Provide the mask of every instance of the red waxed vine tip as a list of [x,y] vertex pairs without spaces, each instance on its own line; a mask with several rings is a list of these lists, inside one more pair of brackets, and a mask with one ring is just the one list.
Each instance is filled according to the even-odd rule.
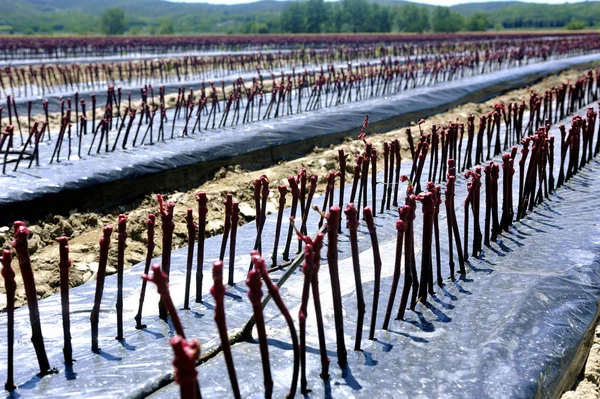
[[[12,255],[10,250],[9,249],[5,249],[3,250],[2,251],[2,257],[0,257],[0,263],[1,263],[3,267],[1,270],[1,272],[4,278],[10,277],[12,273],[12,278],[14,279],[14,272],[11,267]],[[16,288],[16,282],[15,284],[15,290]],[[14,284],[14,280],[13,281]]]
[[[411,207],[408,204],[403,206],[398,209],[400,221],[404,221],[408,220],[411,211]],[[408,202],[408,197],[407,199],[407,204]]]
[[[194,380],[197,376],[197,372],[195,368],[196,361],[199,359],[200,353],[200,345],[196,339],[192,339],[189,344],[186,340],[179,336],[175,336],[170,339],[170,343],[174,350],[176,357],[173,363],[176,369],[176,376],[175,381],[180,384],[190,379]],[[181,373],[181,371],[188,371],[190,372]]]
[[[253,248],[260,251],[262,250],[262,234],[266,218],[266,204],[269,193],[269,180],[266,175],[262,175],[259,179],[254,180],[254,190],[255,212],[256,221],[255,221],[257,233]],[[253,267],[251,262],[249,268]]]
[[260,272],[254,269],[249,272],[246,283],[249,288],[249,292],[248,295],[251,301],[251,302],[260,301],[263,294],[261,289],[262,283],[260,279]]
[[118,232],[120,235],[123,234],[127,235],[126,230],[126,223],[128,220],[128,216],[123,214],[120,214],[118,217]]
[[299,191],[298,180],[296,176],[291,176],[287,179],[290,186],[290,190],[292,194],[293,197],[298,197],[300,193]]
[[264,275],[267,271],[266,267],[266,263],[262,257],[261,257],[259,252],[255,250],[251,251],[251,259],[257,271],[262,275]]
[[423,213],[432,213],[434,210],[433,193],[427,191],[421,193],[417,195],[416,199],[422,203],[422,209]]
[[[68,237],[61,236],[57,240],[59,243],[59,252],[61,261],[59,264],[61,268],[65,267],[69,267],[71,265],[71,261],[68,258]],[[62,262],[65,258],[66,262]]]
[[345,208],[344,212],[347,217],[348,220],[347,225],[348,223],[348,228],[357,228],[360,223],[357,218],[358,212],[357,208],[355,207],[353,203],[348,203]]
[[200,356],[200,345],[196,339],[192,339],[191,342],[187,342],[182,336],[176,336],[169,339],[174,352],[174,359],[172,363],[175,369],[175,382],[180,385],[181,394],[181,398],[195,398],[198,396],[197,375],[196,364]]
[[196,196],[195,198],[198,203],[199,207],[204,207],[206,206],[208,201],[207,194],[204,192],[199,192]]
[[26,224],[22,221],[15,221],[13,224],[14,232],[15,236],[19,229],[20,227],[24,227],[25,225]]
[[261,183],[262,187],[262,193],[264,196],[265,186],[268,190],[269,181],[268,177],[265,175],[261,175],[260,178]]
[[13,245],[14,245],[17,252],[22,251],[27,248],[23,248],[23,243],[26,243],[26,241],[30,233],[30,231],[23,225],[19,225],[18,228],[16,223],[15,221],[15,226],[17,229],[15,235],[15,240],[13,241]]
[[161,194],[157,194],[157,200],[159,204],[159,209],[161,214],[165,217],[172,217],[173,215],[175,205],[172,201],[168,201],[165,209],[165,202],[163,197]]
[[287,191],[287,186],[283,185],[279,185],[278,188],[279,193],[281,197],[285,198],[286,193],[287,195],[288,189]]
[[184,218],[186,221],[188,229],[192,229],[193,227],[195,230],[196,225],[194,221],[193,214],[193,210],[192,208],[188,208],[185,216],[184,217]]
[[339,148],[338,151],[338,160],[340,163],[345,165],[348,154],[345,154],[345,152],[343,148]]
[[223,262],[219,260],[214,262],[212,272],[213,279],[215,283],[211,288],[210,291],[213,296],[217,295],[217,297],[222,298],[224,295],[225,291],[224,287],[222,283],[223,279]]

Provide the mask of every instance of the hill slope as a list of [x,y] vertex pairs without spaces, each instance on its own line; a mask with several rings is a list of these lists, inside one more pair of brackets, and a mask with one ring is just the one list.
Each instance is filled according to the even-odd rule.
[[[287,31],[281,17],[282,13],[294,1],[262,0],[252,3],[229,5],[220,5],[204,3],[187,3],[159,0],[0,0],[0,33],[36,33],[40,34],[59,33],[97,33],[99,17],[105,9],[116,8],[124,9],[127,19],[127,28],[130,33],[155,33],[166,20],[175,33],[259,33]],[[572,21],[581,21],[587,26],[600,26],[600,1],[588,1],[580,3],[550,5],[529,3],[521,1],[494,1],[454,5],[449,8],[466,18],[474,12],[482,12],[488,16],[489,27],[500,24],[507,28],[560,28]],[[389,19],[389,26],[386,31],[398,29],[399,24],[406,24],[395,10],[410,3],[420,7],[422,18],[428,20],[432,6],[404,0],[366,0],[379,5],[382,15]],[[330,12],[330,19],[336,18],[337,30],[348,19],[336,2],[327,2],[324,8],[338,10],[336,15]],[[354,0],[350,9],[365,0]],[[326,23],[323,27],[331,31],[332,23]],[[368,16],[363,13],[359,17],[365,20]]]
[[490,2],[468,3],[455,5],[450,7],[451,10],[455,11],[464,16],[468,16],[476,12],[481,12],[488,13],[492,11],[500,10],[505,8],[517,5],[527,5],[527,3],[520,1],[494,1]]

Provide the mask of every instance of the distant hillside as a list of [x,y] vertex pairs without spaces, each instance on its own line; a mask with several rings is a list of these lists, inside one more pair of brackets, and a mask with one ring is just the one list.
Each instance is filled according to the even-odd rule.
[[506,28],[554,28],[563,27],[572,21],[581,21],[588,27],[600,26],[600,1],[586,1],[579,3],[571,3],[550,5],[546,4],[542,4],[522,3],[491,11],[488,14],[492,24],[498,23],[503,25]]
[[413,5],[417,5],[421,7],[429,8],[433,8],[434,6],[428,4],[420,3],[412,1],[398,0],[370,0],[371,2],[387,6],[396,6]]
[[451,10],[455,11],[464,16],[469,16],[476,12],[481,12],[488,13],[492,11],[500,10],[511,6],[527,4],[521,1],[494,1],[490,2],[470,3],[455,5],[450,7]]
[[248,12],[281,11],[289,4],[285,1],[263,0],[251,3],[228,5],[222,5],[203,3],[176,2],[161,0],[18,0],[18,3],[30,5],[35,8],[40,12],[67,12],[86,13],[98,15],[103,11],[109,8],[118,8],[122,9],[127,13],[136,14],[141,17],[146,16],[159,17],[157,16],[183,15],[189,13],[209,12],[211,13],[226,12],[241,13]]
[[248,21],[253,19],[257,22],[265,22],[269,20],[277,20],[280,13],[290,3],[285,1],[263,0],[252,3],[233,5],[216,5],[204,3],[184,3],[159,0],[0,0],[0,25],[13,28],[13,32],[48,33],[65,31],[75,33],[94,32],[98,24],[99,16],[108,8],[118,8],[123,10],[127,17],[129,27],[151,33],[157,29],[163,20],[171,20],[176,27],[176,32],[227,32],[225,27]]

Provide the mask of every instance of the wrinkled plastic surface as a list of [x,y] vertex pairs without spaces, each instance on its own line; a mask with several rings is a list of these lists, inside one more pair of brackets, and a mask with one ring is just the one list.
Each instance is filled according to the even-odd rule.
[[220,51],[211,50],[205,51],[182,51],[158,53],[152,54],[135,52],[125,53],[118,55],[96,56],[66,57],[53,57],[49,58],[25,59],[9,60],[11,61],[0,60],[0,68],[9,65],[15,66],[45,63],[53,65],[58,64],[66,64],[77,63],[82,64],[96,62],[115,62],[134,61],[148,59],[172,58],[190,56],[200,56],[204,57],[234,55],[250,55],[258,53],[264,54],[269,53],[288,53],[293,50],[287,49],[271,49],[258,47],[251,50],[242,50]]
[[[60,112],[60,100],[74,99],[74,92],[78,91],[78,99],[85,99],[89,107],[91,103],[90,94],[95,93],[97,104],[107,104],[107,90],[109,83],[122,89],[122,98],[126,99],[128,94],[132,92],[135,97],[139,97],[140,89],[145,86],[152,86],[157,96],[160,85],[165,88],[165,94],[177,93],[179,87],[184,86],[188,89],[199,90],[203,80],[208,88],[213,81],[219,88],[223,80],[227,86],[233,84],[238,78],[242,78],[246,83],[257,77],[256,70],[241,72],[227,70],[215,69],[206,72],[189,75],[182,75],[180,79],[173,75],[166,79],[152,78],[147,78],[127,80],[117,80],[113,82],[97,81],[92,89],[87,85],[83,83],[73,86],[55,85],[49,90],[36,85],[14,87],[8,90],[7,94],[11,94],[16,103],[19,107],[21,115],[26,115],[26,111],[20,107],[32,100],[32,114],[43,113],[42,100],[48,100],[50,112]],[[282,72],[285,76],[293,74],[292,67],[286,66],[261,69],[262,76],[269,80],[272,72],[278,79]],[[306,63],[304,67],[300,65],[295,66],[295,70],[299,73],[306,71],[320,72],[320,66]],[[353,65],[367,64],[374,66],[380,64],[380,59],[374,59],[364,58],[352,60]],[[336,62],[329,65],[334,67],[338,71],[348,69],[348,62]],[[418,58],[414,56],[409,58],[405,57],[394,57],[394,61],[405,62],[409,59],[414,61]],[[6,101],[4,94],[0,92],[0,103]],[[539,59],[533,59],[526,62],[530,64],[542,61]],[[549,60],[562,59],[563,57],[550,57]]]
[[[383,264],[376,341],[365,339],[370,324],[373,289],[373,251],[361,248],[360,263],[367,308],[363,331],[362,352],[352,351],[356,326],[356,297],[346,234],[340,238],[340,270],[344,312],[344,329],[349,365],[347,375],[338,367],[329,275],[325,258],[322,262],[319,281],[331,378],[325,384],[320,377],[321,366],[312,298],[308,309],[307,366],[310,397],[409,397],[413,398],[446,397],[555,397],[563,375],[573,367],[571,363],[584,337],[597,321],[600,295],[600,218],[595,211],[600,205],[597,188],[600,183],[600,162],[594,160],[543,204],[501,236],[479,259],[470,258],[467,275],[453,282],[446,278],[444,288],[435,287],[436,294],[423,304],[419,303],[414,312],[407,310],[404,320],[394,320],[399,304],[398,292],[389,331],[381,330],[391,285],[395,250],[394,211],[376,219]],[[275,387],[274,397],[283,397],[289,388],[292,366],[293,352],[286,322],[272,303],[265,308],[271,365]],[[234,344],[233,354],[243,398],[259,396],[264,390],[258,341]],[[198,367],[200,384],[204,397],[230,397],[231,389],[221,354]],[[295,319],[300,306],[303,276],[298,270],[280,292]],[[449,276],[445,211],[440,218],[443,277]],[[420,266],[422,215],[418,206],[415,230],[415,242],[418,271]],[[163,398],[176,396],[179,388],[175,383],[150,397]],[[457,205],[466,195],[466,181],[460,177],[457,181]],[[358,237],[363,246],[370,238],[362,226]],[[463,207],[456,208],[459,226],[463,219]],[[404,269],[399,288],[403,286]],[[518,183],[518,170],[514,181]]]
[[[340,237],[339,258],[344,300],[346,345],[349,351],[350,373],[344,377],[336,364],[335,337],[327,263],[322,261],[320,284],[332,378],[326,385],[321,380],[314,310],[310,304],[307,329],[309,385],[315,397],[365,397],[374,393],[416,397],[444,396],[453,397],[527,397],[551,395],[596,316],[600,294],[600,260],[597,207],[600,164],[595,160],[523,221],[518,223],[478,260],[471,259],[470,274],[455,283],[445,279],[446,286],[427,305],[418,304],[416,312],[407,312],[407,321],[393,321],[388,332],[376,331],[377,342],[366,341],[372,300],[372,255],[368,233],[363,224],[359,229],[362,274],[367,305],[363,337],[363,352],[352,352],[356,315],[354,283],[346,228]],[[149,326],[145,331],[133,329],[142,265],[137,265],[125,273],[125,342],[115,341],[116,329],[116,276],[107,277],[101,315],[99,356],[90,352],[89,316],[95,283],[89,283],[71,290],[71,312],[74,358],[78,360],[71,370],[62,365],[62,331],[60,323],[60,298],[56,295],[40,301],[42,328],[51,365],[58,368],[60,373],[38,379],[34,352],[29,340],[30,331],[26,306],[16,311],[15,378],[21,397],[79,397],[83,391],[90,397],[140,397],[153,391],[155,397],[175,397],[179,388],[173,383],[157,391],[172,379],[172,352],[167,339],[174,331],[157,317],[157,294],[152,284],[148,287],[143,321]],[[247,320],[252,311],[243,284],[255,235],[255,224],[251,223],[238,229],[235,287],[229,289],[225,299],[228,326],[231,333]],[[266,309],[273,375],[276,386],[275,397],[280,397],[287,391],[293,362],[290,340],[282,317],[271,302]],[[217,333],[212,317],[212,298],[205,294],[202,304],[191,303],[191,310],[179,312],[188,336],[200,339],[203,354],[219,345]],[[377,325],[381,327],[390,286],[396,234],[394,223],[398,215],[393,209],[376,218],[383,262],[382,285]],[[244,398],[263,391],[258,344],[242,343],[232,349]],[[225,397],[230,387],[221,355],[199,367],[199,380],[204,397]],[[174,252],[171,270],[171,292],[178,307],[182,307],[186,248]],[[298,269],[280,291],[295,320],[298,314],[303,276]],[[209,264],[218,257],[221,237],[213,237],[206,242],[203,292],[207,294],[211,281]],[[440,220],[443,276],[449,275],[445,211],[441,211]],[[263,242],[265,258],[270,260],[275,214],[267,218]],[[416,257],[420,261],[421,212],[418,208],[415,230]],[[465,179],[458,178],[456,204],[460,204],[466,193]],[[308,225],[310,235],[315,233],[318,215],[312,211]],[[0,358],[6,359],[6,342],[0,341]],[[6,317],[0,318],[2,335],[6,330]],[[6,364],[1,362],[0,376],[6,376]],[[402,174],[410,171],[410,163],[403,163]],[[457,206],[458,221],[462,222],[462,206]],[[317,196],[313,203],[321,205],[323,199]]]
[[[210,82],[214,82],[218,88],[223,80],[226,85],[232,85],[238,78],[242,78],[246,83],[251,82],[253,77],[257,77],[256,71],[246,72],[235,72],[216,69],[200,74],[194,74],[194,77],[183,75],[179,81],[176,76],[170,76],[168,80],[155,78],[137,79],[132,79],[132,83],[126,80],[109,84],[122,88],[122,100],[126,101],[129,93],[135,98],[140,99],[140,89],[151,84],[153,88],[155,97],[158,97],[160,85],[164,87],[166,95],[174,93],[178,93],[178,89],[183,86],[188,94],[190,89],[199,90],[204,80],[206,88],[210,88]],[[43,113],[42,101],[46,99],[49,103],[49,112],[60,112],[60,100],[70,98],[74,101],[74,90],[70,86],[58,85],[52,87],[51,93],[46,89],[42,96],[42,89],[37,86],[26,90],[27,96],[23,87],[12,89],[13,98],[18,106],[22,115],[26,115],[26,108],[21,108],[32,100],[32,114]],[[107,103],[107,94],[108,82],[96,82],[94,89],[85,88],[86,84],[81,84],[78,93],[78,99],[85,99],[89,110],[92,103],[90,96],[93,92],[96,96],[96,100],[99,105]],[[283,72],[285,75],[292,74],[292,67],[278,67],[267,70],[260,70],[265,79],[269,79],[272,72],[278,79]],[[316,67],[307,65],[306,68],[296,67],[297,72],[320,70]],[[366,59],[358,59],[356,63],[365,63],[378,64],[378,60]],[[341,63],[336,63],[332,65],[337,69],[347,69],[347,64]],[[1,97],[0,102],[6,101]],[[402,60],[399,56],[397,59]]]
[[[136,192],[136,185],[132,181],[150,175],[213,160],[231,159],[247,154],[253,154],[264,162],[272,162],[276,157],[273,153],[274,148],[287,144],[306,142],[358,129],[365,115],[369,114],[371,129],[377,131],[379,122],[387,121],[388,125],[380,124],[379,129],[389,129],[395,118],[401,115],[419,115],[416,119],[441,107],[449,107],[474,95],[491,96],[508,89],[524,85],[547,75],[575,65],[593,61],[600,57],[596,54],[546,62],[445,83],[434,87],[420,88],[385,98],[379,98],[320,110],[316,112],[304,113],[268,121],[209,131],[164,143],[90,156],[84,155],[82,160],[63,161],[59,164],[48,165],[46,160],[39,168],[28,169],[21,167],[17,172],[7,171],[7,175],[0,177],[4,189],[0,193],[0,210],[11,204],[31,201],[62,192],[71,192],[108,183],[115,185],[125,184],[132,196],[142,194]],[[40,148],[40,159],[49,159],[54,148]],[[12,214],[6,209],[5,215]],[[66,152],[63,147],[63,159]]]

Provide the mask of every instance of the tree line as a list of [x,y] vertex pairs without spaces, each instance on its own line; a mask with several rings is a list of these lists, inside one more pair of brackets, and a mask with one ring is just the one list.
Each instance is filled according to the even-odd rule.
[[[156,4],[151,0],[136,0],[147,5],[139,8],[131,7],[112,7],[96,13],[67,9],[52,13],[37,12],[34,18],[20,17],[17,10],[0,16],[0,33],[35,34],[69,33],[82,34],[164,34],[225,33],[237,34],[298,33],[406,32],[416,33],[433,32],[483,31],[487,30],[553,28],[581,29],[595,27],[600,24],[600,2],[588,2],[556,5],[542,4],[514,4],[498,8],[491,7],[489,3],[471,4],[452,7],[435,7],[409,3],[398,5],[385,0],[341,0],[337,1],[311,0],[248,4],[232,7],[214,5],[209,8],[182,3],[178,6]],[[159,5],[163,7],[160,12],[153,12]],[[145,12],[134,12],[138,9]]]
[[284,9],[281,15],[281,27],[283,32],[296,33],[382,32],[415,32],[420,33],[428,31],[437,32],[482,31],[487,30],[490,22],[486,14],[481,12],[477,12],[465,17],[447,7],[425,7],[414,4],[408,4],[400,6],[387,6],[369,2],[365,0],[343,0],[336,2],[325,2],[321,0],[306,0],[292,3]]
[[[337,33],[380,32],[415,32],[420,33],[428,31],[435,32],[482,31],[488,30],[490,23],[486,13],[476,12],[466,18],[447,7],[426,7],[410,4],[399,6],[388,6],[363,0],[342,0],[335,2],[326,2],[322,0],[291,1],[278,15],[264,14],[259,17],[240,21],[232,26],[229,33]],[[106,34],[120,34],[127,32],[127,23],[125,13],[119,9],[108,9],[100,17],[100,31]],[[176,32],[176,24],[165,18],[156,29],[148,33],[171,34]]]

